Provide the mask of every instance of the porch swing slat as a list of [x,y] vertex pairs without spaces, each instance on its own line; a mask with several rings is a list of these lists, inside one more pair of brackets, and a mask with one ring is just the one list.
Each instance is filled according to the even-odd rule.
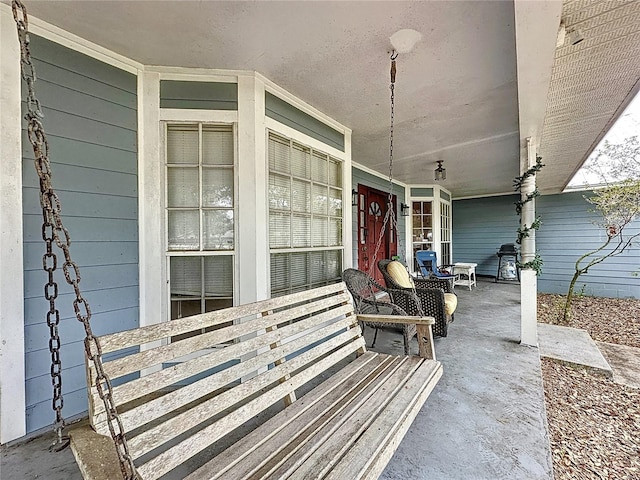
[[[113,388],[113,398],[118,405],[122,405],[147,395],[151,393],[170,386],[211,369],[211,365],[223,365],[257,351],[264,343],[267,338],[281,339],[289,330],[265,334],[264,338],[256,337],[245,340],[197,357],[187,362],[182,362]],[[272,347],[272,351],[266,351],[263,357],[257,356],[244,361],[240,364],[230,367],[232,369],[245,368],[235,377],[239,378],[260,367],[278,360],[277,354],[287,356],[304,347],[308,343],[304,338],[287,342],[284,346]],[[92,389],[93,400],[96,404],[94,415],[99,421],[104,408],[96,391]],[[330,331],[330,326],[312,333],[314,338],[320,339],[328,335]],[[309,320],[308,324],[313,324],[313,320]],[[93,371],[89,374],[95,378]]]
[[391,357],[377,354],[373,352],[366,352],[314,389],[313,397],[306,395],[285,409],[286,415],[280,415],[276,422],[274,418],[235,443],[233,449],[228,449],[214,460],[210,461],[188,476],[185,480],[199,480],[203,478],[214,480],[225,478],[229,470],[240,465],[244,466],[249,464],[261,466],[269,459],[268,455],[262,454],[262,450],[266,444],[276,444],[273,455],[287,447],[287,442],[279,439],[293,439],[300,435],[301,429],[300,425],[309,425],[308,415],[315,417],[318,411],[324,413],[327,409],[327,404],[331,404],[336,399],[341,399],[348,395],[369,377],[372,373],[381,368],[391,361]]
[[[101,346],[103,353],[108,353],[126,348],[153,342],[177,335],[211,327],[228,322],[232,319],[256,316],[269,311],[276,311],[281,308],[301,303],[307,304],[306,291],[249,304],[242,305],[173,320],[169,322],[159,323],[138,328],[135,336],[131,336],[131,331],[129,330],[101,336]],[[339,284],[332,284],[318,288],[318,294],[314,300],[321,300],[326,297],[340,293]],[[295,315],[295,312],[291,312],[289,307],[284,314]],[[328,303],[334,302],[334,299],[329,298]]]
[[315,476],[322,477],[333,468],[334,464],[345,452],[349,450],[359,437],[369,426],[374,418],[380,414],[389,401],[389,397],[393,397],[414,373],[421,361],[418,357],[395,358],[386,370],[375,377],[372,382],[360,391],[344,405],[340,405],[342,412],[336,416],[320,419],[326,420],[326,424],[320,429],[297,450],[295,457],[290,458],[271,473],[276,478],[306,479]]
[[[166,394],[158,398],[147,401],[141,406],[122,412],[120,416],[126,430],[137,428],[145,424],[170,413],[175,410],[201,398],[211,392],[218,390],[254,373],[266,365],[272,364],[283,355],[287,356],[308,345],[304,338],[288,343],[283,347],[267,350],[255,356],[235,365],[216,375],[209,376]],[[272,369],[274,376],[288,374],[294,369],[300,367],[300,362],[294,360],[283,363]],[[333,324],[332,326],[318,330],[309,334],[312,339],[321,340],[336,332]],[[107,432],[106,416],[98,414],[94,416],[98,421],[93,427],[100,433]],[[346,332],[340,339],[352,340],[354,332]],[[240,354],[255,352],[256,348],[246,350]],[[230,396],[230,405],[236,402],[236,397]],[[342,331],[346,329],[348,322],[344,321]],[[222,400],[222,393],[217,401],[218,407]],[[213,364],[220,364],[224,362],[211,363],[208,368]],[[272,382],[279,379],[273,377]],[[116,386],[114,392],[118,391]]]

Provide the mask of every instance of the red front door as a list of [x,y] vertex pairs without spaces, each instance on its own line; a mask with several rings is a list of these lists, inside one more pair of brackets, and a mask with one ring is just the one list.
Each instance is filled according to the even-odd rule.
[[[387,210],[388,194],[384,192],[362,185],[358,186],[358,266],[359,270],[366,272],[378,282],[384,285],[383,278],[377,267],[378,260],[385,259],[397,254],[397,241],[395,227],[390,217],[385,228],[384,223]],[[396,212],[396,195],[392,199],[392,209]]]

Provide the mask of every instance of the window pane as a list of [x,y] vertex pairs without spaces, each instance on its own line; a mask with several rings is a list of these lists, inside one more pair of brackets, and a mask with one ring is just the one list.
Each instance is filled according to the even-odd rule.
[[332,281],[338,281],[341,279],[342,265],[342,252],[338,250],[324,252],[326,253],[326,279]]
[[342,245],[342,220],[337,218],[329,218],[329,223],[328,246],[337,246]]
[[313,196],[312,205],[313,213],[327,215],[328,209],[327,187],[317,185],[313,185]]
[[325,270],[325,252],[319,251],[321,252],[311,252],[309,255],[310,259],[311,271],[311,281],[314,286],[324,281],[326,277]]
[[[202,313],[202,303],[200,299],[192,300],[180,300],[172,299],[171,304],[171,318],[172,320],[190,316],[195,315]],[[186,338],[181,335],[172,338],[172,340],[176,341],[182,338]]]
[[342,216],[342,191],[340,190],[329,188],[329,206],[328,204],[329,211],[329,215],[336,216]]
[[290,218],[291,218],[289,214],[285,214],[271,213],[270,218],[270,231],[269,229],[270,245],[271,248],[282,248],[291,246]]
[[193,297],[200,298],[202,291],[202,282],[201,257],[171,257],[170,262],[170,288],[172,298],[177,297]]
[[271,271],[270,275],[271,277],[271,289],[272,293],[285,292],[289,289],[289,254],[273,254],[270,259]]
[[294,211],[301,212],[310,213],[310,207],[311,185],[309,182],[293,179],[292,182],[292,203]]
[[233,207],[233,200],[234,196],[233,187],[233,170],[229,169],[219,169],[203,168],[202,203],[203,207]]
[[203,213],[203,248],[207,250],[229,250],[234,248],[234,210],[205,210]]
[[289,142],[278,138],[272,135],[269,137],[269,166],[270,170],[275,170],[284,173],[290,173],[290,162],[289,157],[290,149]]
[[170,211],[168,215],[168,239],[169,249],[174,250],[197,250],[199,247],[199,211],[187,210],[189,211]]
[[293,288],[306,286],[309,282],[308,253],[292,253],[290,256],[290,261],[291,285]]
[[330,158],[329,163],[329,184],[333,186],[342,187],[342,164],[338,161]]
[[286,210],[291,210],[291,205],[290,178],[279,175],[270,174],[269,181],[269,200],[271,209]]
[[197,125],[172,125],[167,127],[167,163],[172,164],[198,164],[198,129]]
[[328,241],[327,236],[328,222],[326,217],[313,217],[312,234],[312,246],[316,247],[321,246],[328,246]]
[[202,131],[202,146],[203,164],[208,165],[234,165],[234,145],[233,132],[231,127],[223,126],[204,125]]
[[307,247],[311,246],[311,239],[310,224],[311,218],[307,216],[294,215],[292,225],[293,247]]
[[292,175],[308,179],[310,178],[310,150],[300,145],[294,144],[291,150],[291,171]]
[[233,293],[233,257],[229,256],[210,256],[204,258],[204,284],[206,297],[232,297]]
[[168,168],[167,173],[167,191],[168,197],[167,201],[169,207],[199,207],[198,168]]
[[314,152],[312,162],[312,179],[319,182],[326,183],[328,182],[327,159],[326,155],[322,154],[318,152]]

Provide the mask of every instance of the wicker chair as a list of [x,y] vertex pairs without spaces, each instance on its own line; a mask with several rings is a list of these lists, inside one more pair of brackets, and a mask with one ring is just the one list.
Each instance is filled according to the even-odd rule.
[[[355,313],[372,314],[397,315],[407,316],[407,313],[403,309],[391,302],[392,296],[391,292],[380,285],[368,275],[360,270],[352,269],[347,269],[342,273],[342,278],[353,298]],[[368,326],[374,328],[375,332],[373,341],[371,347],[374,347],[379,328],[386,327],[397,329],[402,328],[404,343],[404,351],[405,355],[410,355],[410,341],[416,334],[416,326],[412,324],[399,326],[398,324],[372,323],[362,322]],[[385,300],[377,296],[380,292],[388,294]]]
[[[392,292],[391,296],[394,303],[398,305],[410,315],[419,315],[420,310],[415,297],[417,295],[421,309],[424,315],[435,317],[435,323],[433,326],[433,336],[447,337],[448,324],[453,321],[453,315],[448,315],[445,310],[445,293],[454,293],[451,284],[448,280],[438,279],[433,278],[425,279],[411,277],[415,286],[415,296],[413,293],[413,289],[403,287],[396,282],[387,271],[387,267],[391,260],[383,259],[378,262],[378,267],[382,274],[388,290]],[[404,295],[400,295],[396,292],[404,292]]]

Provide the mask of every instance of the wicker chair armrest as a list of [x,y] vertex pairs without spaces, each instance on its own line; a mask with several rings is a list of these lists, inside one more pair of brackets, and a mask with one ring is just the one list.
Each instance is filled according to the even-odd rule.
[[383,315],[361,314],[356,314],[358,321],[370,323],[402,324],[409,325],[413,324],[416,325],[433,325],[435,322],[435,318],[428,316],[419,317],[421,316],[395,315]]

